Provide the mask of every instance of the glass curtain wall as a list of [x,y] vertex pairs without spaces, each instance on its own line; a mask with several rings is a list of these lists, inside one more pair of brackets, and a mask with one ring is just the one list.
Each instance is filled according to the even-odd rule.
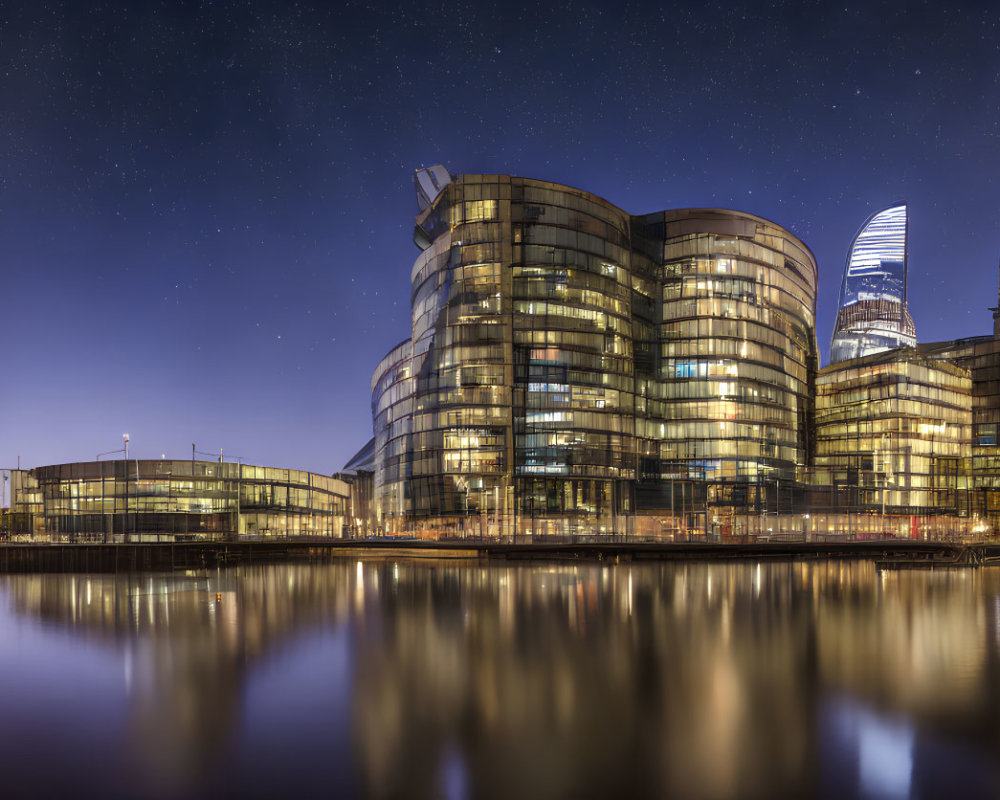
[[919,345],[919,350],[935,357],[947,359],[968,370],[972,380],[972,426],[971,463],[967,470],[970,482],[967,506],[978,527],[977,533],[1000,530],[1000,337],[994,335],[976,337],[955,341]]
[[408,483],[411,472],[411,435],[415,381],[412,368],[412,342],[408,339],[396,347],[385,356],[374,372],[371,383],[375,449],[373,486],[377,527],[385,529],[387,519],[403,519],[414,510],[409,500]]
[[967,370],[946,362],[925,357],[908,348],[831,365],[820,371],[817,380],[817,428],[816,477],[819,484],[832,487],[832,507],[826,510],[847,509],[864,513],[905,517],[894,532],[910,536],[910,517],[962,513],[967,499],[968,482],[964,467],[970,453],[972,422],[972,384]]
[[512,301],[515,366],[515,469],[521,532],[540,534],[625,532],[625,516],[632,511],[631,484],[636,472],[632,279],[629,216],[610,204],[585,192],[539,181],[515,180],[512,213],[514,244],[512,272]]
[[44,521],[42,495],[37,479],[30,470],[15,469],[10,471],[11,484],[10,489],[10,532],[17,536],[41,536],[44,532]]
[[722,508],[763,508],[769,489],[784,481],[786,492],[771,489],[772,511],[791,505],[795,483],[803,480],[809,457],[812,402],[810,385],[816,368],[815,307],[817,268],[813,255],[797,238],[770,222],[750,215],[720,210],[683,210],[644,218],[649,232],[659,234],[663,255],[658,271],[662,305],[659,375],[653,412],[645,423],[648,438],[660,441],[661,478],[671,484],[672,508],[676,513],[685,504],[706,514],[702,526],[720,525],[733,530]]
[[34,512],[42,521],[40,534],[63,540],[144,541],[246,537],[342,536],[348,490],[346,484],[336,479],[303,471],[214,462],[166,460],[121,460],[44,466],[30,471],[39,502]]
[[373,413],[376,443],[376,506],[383,525],[432,529],[444,535],[498,535],[613,530],[619,516],[632,508],[627,484],[635,475],[632,328],[628,216],[607,202],[581,191],[543,182],[499,176],[466,175],[449,181],[418,216],[414,240],[423,249],[412,270],[412,338],[387,355],[373,377]]
[[[676,482],[684,483],[677,505],[693,503],[694,492],[731,505],[751,502],[747,487],[797,481],[809,455],[810,381],[817,365],[814,327],[816,264],[805,245],[780,227],[751,215],[718,210],[682,211],[634,217],[588,192],[547,182],[493,175],[466,175],[436,182],[417,172],[419,212],[413,241],[422,249],[412,269],[412,337],[385,357],[372,378],[376,512],[384,530],[409,530],[429,535],[618,534],[630,532],[637,509],[672,509]],[[722,487],[742,483],[742,493]]]
[[837,317],[831,344],[831,364],[902,346],[914,347],[916,343],[915,326],[907,308],[907,208],[904,203],[880,211],[868,219],[852,242],[844,272]]
[[410,369],[413,390],[409,472],[402,487],[412,518],[438,520],[436,527],[456,535],[485,535],[496,528],[511,502],[509,479],[512,375],[510,320],[510,181],[499,176],[464,176],[449,183],[417,219],[415,241],[425,248],[415,263],[411,276],[413,351]]

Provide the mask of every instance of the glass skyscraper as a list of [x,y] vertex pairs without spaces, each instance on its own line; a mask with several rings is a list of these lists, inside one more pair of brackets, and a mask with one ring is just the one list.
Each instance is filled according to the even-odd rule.
[[831,344],[830,361],[834,363],[865,356],[902,346],[914,347],[916,343],[915,327],[907,308],[907,208],[904,203],[877,212],[866,221],[852,243],[845,267],[836,322]]
[[625,533],[645,514],[659,536],[674,530],[738,524],[721,507],[752,507],[780,482],[785,499],[809,461],[810,386],[816,367],[815,322],[816,261],[803,243],[779,226],[750,214],[718,209],[689,209],[634,216],[587,192],[553,183],[501,175],[451,175],[437,167],[416,173],[418,208],[414,239],[421,251],[412,269],[412,334],[381,361],[371,380],[374,427],[374,504],[380,524],[391,530],[467,535]]

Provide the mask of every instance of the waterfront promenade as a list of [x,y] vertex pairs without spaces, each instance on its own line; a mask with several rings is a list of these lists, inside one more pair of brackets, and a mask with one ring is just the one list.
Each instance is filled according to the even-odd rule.
[[126,572],[144,570],[191,570],[254,563],[342,558],[393,558],[526,561],[533,560],[620,562],[678,560],[784,560],[853,559],[915,561],[933,560],[938,565],[954,560],[957,565],[972,566],[987,560],[1000,559],[1000,544],[972,544],[907,540],[739,543],[555,542],[531,543],[506,543],[477,540],[458,541],[311,539],[243,542],[34,544],[24,543],[0,544],[0,573],[37,572]]

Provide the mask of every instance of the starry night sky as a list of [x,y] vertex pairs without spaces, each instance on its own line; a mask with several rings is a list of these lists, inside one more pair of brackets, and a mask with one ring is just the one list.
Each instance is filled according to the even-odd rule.
[[253,463],[335,472],[371,436],[369,377],[379,358],[408,334],[414,168],[444,162],[453,173],[503,173],[555,181],[591,191],[633,213],[702,205],[750,211],[791,229],[813,249],[821,268],[818,338],[825,363],[847,247],[868,214],[899,199],[910,203],[910,306],[921,342],[989,333],[996,300],[1000,244],[1000,10],[993,4],[915,3],[495,3],[149,2],[1,2],[0,227],[3,391],[0,395],[0,467],[90,460],[132,435],[131,456],[189,458],[191,448]]

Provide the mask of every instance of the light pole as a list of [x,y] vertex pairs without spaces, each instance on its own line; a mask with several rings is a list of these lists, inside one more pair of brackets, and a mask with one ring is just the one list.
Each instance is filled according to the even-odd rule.
[[[129,539],[128,532],[128,453],[128,448],[130,437],[128,433],[123,433],[122,437],[124,442],[125,466],[125,514],[123,530],[123,539],[127,544]],[[138,484],[136,487],[138,491]]]
[[[124,504],[122,532],[123,538],[127,540],[128,500],[128,446],[130,439],[129,433],[122,433],[123,448],[105,452],[96,455],[95,461],[99,461],[102,456],[123,452],[125,457],[124,475],[125,479]],[[103,502],[103,488],[104,482],[102,477],[102,504]],[[137,483],[138,481],[138,464],[137,466]],[[112,536],[113,534],[113,525],[112,527]]]
[[883,478],[882,485],[881,524],[881,533],[883,539],[886,535],[886,530],[885,517],[888,481],[887,461],[889,457],[887,442],[888,435],[884,432],[881,437],[882,447],[882,456],[880,464]]
[[4,526],[5,530],[0,531],[6,538],[10,537],[11,518],[10,507],[6,500],[6,486],[10,475],[9,471],[5,471],[2,476],[3,480],[3,493],[0,497],[0,504],[2,507],[7,509],[5,517],[6,525]]
[[241,516],[241,496],[242,474],[242,457],[238,457],[237,462],[237,474],[236,497],[236,540],[240,540]]

